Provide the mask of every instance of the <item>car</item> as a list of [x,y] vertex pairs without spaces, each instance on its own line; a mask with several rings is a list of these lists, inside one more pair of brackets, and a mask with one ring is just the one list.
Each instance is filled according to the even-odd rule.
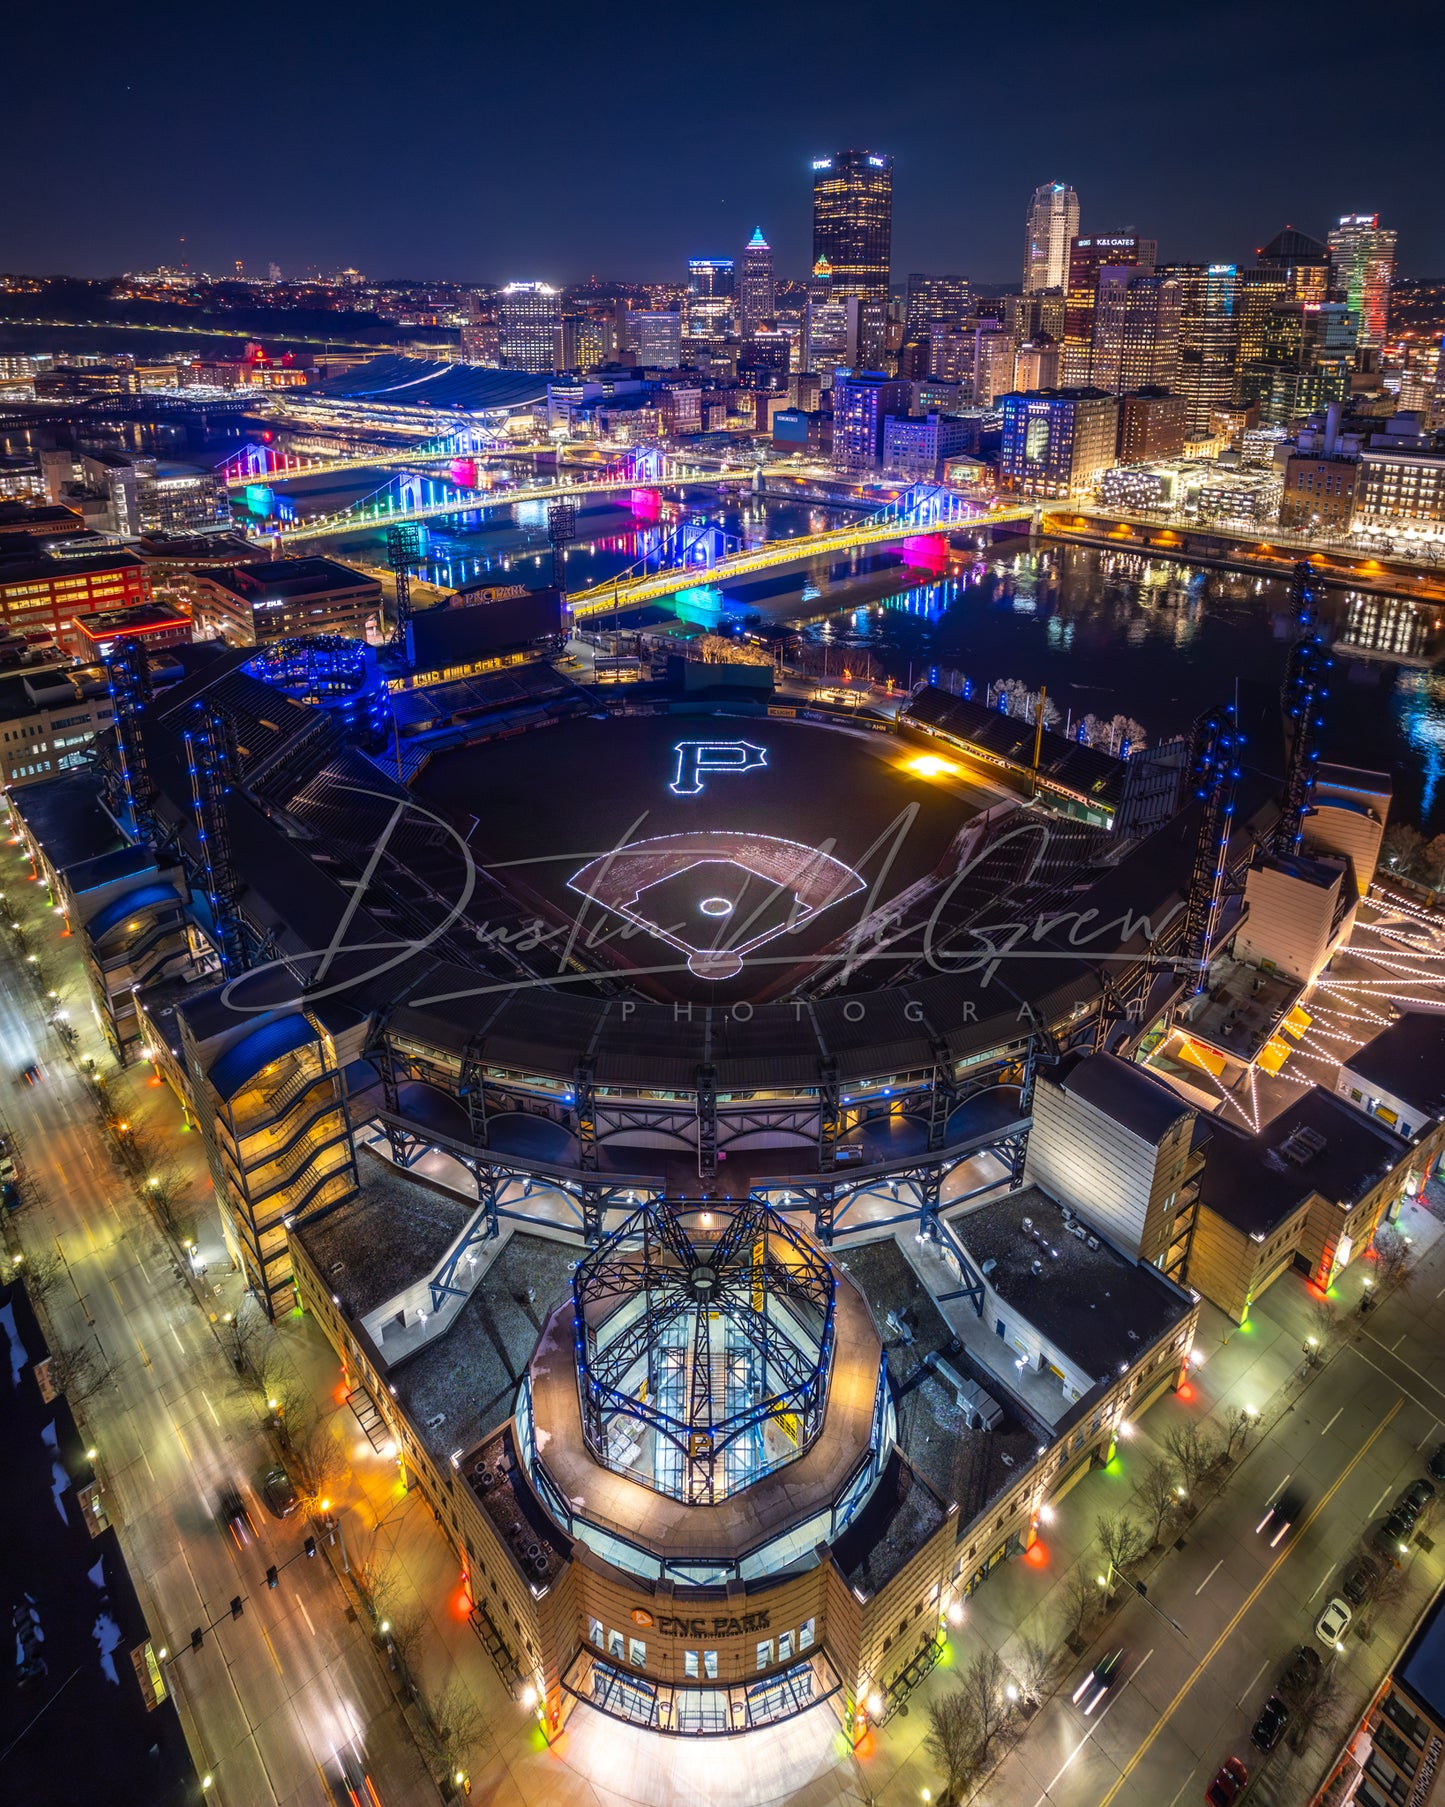
[[256,1532],[248,1510],[238,1490],[229,1487],[220,1496],[219,1515],[240,1549],[255,1540]]
[[1402,1496],[1402,1501],[1408,1500],[1417,1516],[1425,1511],[1436,1496],[1436,1490],[1429,1480],[1421,1478],[1413,1482]]
[[1354,1606],[1361,1606],[1374,1590],[1381,1572],[1380,1567],[1372,1558],[1362,1553],[1356,1557],[1344,1572],[1340,1585],[1340,1594]]
[[1120,1676],[1126,1652],[1121,1648],[1108,1653],[1081,1679],[1072,1696],[1073,1704],[1083,1706],[1084,1717],[1091,1716]]
[[0,1203],[6,1212],[13,1212],[19,1209],[24,1202],[18,1182],[12,1177],[0,1182]]
[[1299,1697],[1307,1695],[1313,1688],[1321,1672],[1323,1666],[1319,1651],[1308,1645],[1296,1646],[1289,1664],[1281,1674],[1278,1686],[1282,1692]]
[[297,1491],[284,1467],[277,1466],[267,1471],[262,1484],[262,1490],[268,1506],[277,1518],[286,1518],[297,1510],[299,1503]]
[[1399,1496],[1392,1506],[1390,1516],[1402,1519],[1411,1529],[1419,1515],[1419,1510],[1410,1494],[1407,1490]]
[[1353,1617],[1353,1611],[1349,1604],[1339,1596],[1335,1596],[1327,1603],[1315,1626],[1316,1637],[1325,1645],[1336,1649],[1342,1648],[1341,1640]]
[[1281,1488],[1269,1505],[1264,1515],[1255,1528],[1256,1535],[1267,1535],[1270,1549],[1277,1547],[1290,1530],[1303,1504],[1303,1496],[1297,1489]]
[[1395,1562],[1408,1552],[1408,1542],[1413,1525],[1412,1521],[1396,1513],[1392,1513],[1376,1528],[1371,1539],[1372,1546],[1381,1553],[1388,1556]]
[[1232,1807],[1248,1783],[1249,1773],[1244,1763],[1236,1757],[1231,1756],[1225,1760],[1206,1791],[1205,1799],[1209,1807]]
[[1429,1474],[1437,1480],[1445,1480],[1445,1443],[1441,1443],[1428,1458],[1427,1467]]
[[1267,1753],[1273,1749],[1289,1720],[1289,1710],[1278,1695],[1271,1694],[1266,1701],[1251,1731],[1251,1740],[1261,1751]]
[[334,1774],[327,1779],[338,1807],[381,1807],[380,1798],[359,1752],[354,1747],[340,1750],[336,1753]]
[[23,1082],[32,1086],[40,1082],[44,1075],[44,1068],[37,1062],[33,1062],[21,1070],[20,1078]]

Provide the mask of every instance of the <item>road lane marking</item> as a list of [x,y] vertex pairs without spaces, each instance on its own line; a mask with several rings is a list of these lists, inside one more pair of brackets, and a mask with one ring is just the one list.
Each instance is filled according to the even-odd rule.
[[1431,1441],[1438,1426],[1439,1420],[1434,1419],[1424,1435],[1415,1447],[1417,1452],[1421,1450],[1427,1442]]
[[1328,1422],[1322,1429],[1320,1433],[1321,1437],[1327,1434],[1342,1413],[1343,1408],[1339,1407]]
[[1246,1696],[1252,1691],[1259,1678],[1265,1671],[1269,1664],[1269,1659],[1265,1659],[1249,1682],[1241,1692],[1237,1704],[1242,1705]]
[[1388,1352],[1393,1355],[1395,1351],[1404,1338],[1404,1332],[1402,1331],[1393,1344],[1388,1346]]
[[1314,1523],[1402,1408],[1403,1401],[1398,1399],[1301,1524],[1296,1538],[1289,1540],[1220,1632],[1209,1650],[1194,1668],[1120,1772],[1114,1783],[1099,1803],[1099,1807],[1110,1807],[1127,1781],[1201,1676],[1233,1634],[1238,1625],[1302,1540],[1302,1536]]
[[144,1366],[148,1369],[152,1367],[152,1362],[140,1338],[136,1337],[135,1341],[143,1360]]
[[315,1629],[300,1594],[293,1591],[298,1606],[312,1636],[316,1637]]
[[186,1352],[184,1346],[173,1323],[170,1330],[180,1352],[184,1356]]
[[1373,1518],[1376,1512],[1391,1489],[1387,1486],[1381,1493],[1371,1507],[1366,1515],[1367,1519]]
[[1195,1590],[1195,1598],[1201,1593],[1209,1581],[1222,1565],[1223,1558],[1220,1558]]
[[[1433,1412],[1438,1410],[1401,1385],[1398,1380],[1370,1358],[1356,1345],[1347,1345],[1345,1352],[1355,1354],[1390,1383],[1395,1388],[1424,1411]],[[1437,1387],[1422,1375],[1418,1375],[1441,1399],[1445,1399],[1445,1391]],[[1395,1358],[1399,1365],[1409,1368],[1412,1373],[1420,1373],[1400,1358]]]
[[213,1405],[204,1389],[201,1389],[201,1395],[214,1421],[219,1428],[220,1422]]
[[113,1277],[109,1279],[108,1283],[119,1307],[124,1312],[126,1308],[115,1280]]
[[1292,1471],[1288,1471],[1278,1484],[1276,1488],[1267,1499],[1266,1504],[1273,1505],[1292,1475]]
[[1169,1807],[1177,1807],[1177,1804],[1195,1774],[1196,1764],[1195,1768],[1191,1768],[1189,1774],[1181,1785],[1175,1796],[1171,1802]]
[[1331,1564],[1326,1570],[1322,1576],[1320,1581],[1308,1597],[1308,1601],[1312,1601],[1325,1585],[1333,1571],[1335,1565]]
[[1068,1756],[1061,1767],[1035,1803],[1035,1807],[1042,1807],[1079,1752],[1091,1739],[1094,1731],[1107,1715],[1126,1687],[1135,1680],[1154,1653],[1152,1647],[1135,1667],[1123,1680],[1120,1687]]
[[283,1674],[282,1666],[269,1636],[264,1626],[262,1626],[261,1633],[278,1676]]

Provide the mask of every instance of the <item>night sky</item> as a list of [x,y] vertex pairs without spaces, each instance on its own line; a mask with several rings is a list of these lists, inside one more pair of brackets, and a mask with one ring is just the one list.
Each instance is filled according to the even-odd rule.
[[1226,0],[1210,6],[1039,0],[1027,7],[924,0],[908,6],[649,0],[411,6],[312,0],[281,8],[79,2],[59,9],[25,5],[6,24],[8,187],[0,212],[0,269],[98,275],[182,260],[218,273],[242,257],[248,274],[357,266],[370,276],[574,280],[587,274],[677,280],[689,255],[737,253],[758,224],[774,247],[779,275],[803,274],[810,257],[810,159],[853,144],[895,155],[894,273],[958,271],[980,281],[1018,281],[1028,194],[1039,181],[1068,180],[1080,193],[1084,232],[1133,228],[1159,239],[1162,258],[1243,260],[1287,222],[1321,236],[1342,211],[1376,211],[1399,231],[1402,274],[1445,273],[1445,218],[1440,203],[1438,9],[1419,0],[1359,4]]

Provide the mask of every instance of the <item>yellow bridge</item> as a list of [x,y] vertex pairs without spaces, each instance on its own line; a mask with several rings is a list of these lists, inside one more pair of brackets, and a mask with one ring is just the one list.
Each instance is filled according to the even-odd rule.
[[906,519],[881,522],[867,520],[808,536],[772,541],[755,549],[728,556],[709,566],[686,566],[632,579],[620,580],[573,593],[568,599],[574,618],[586,618],[662,599],[685,589],[715,584],[793,563],[919,536],[982,529],[1008,522],[1031,521],[1038,512],[1036,503],[1026,503],[965,517],[914,524]]

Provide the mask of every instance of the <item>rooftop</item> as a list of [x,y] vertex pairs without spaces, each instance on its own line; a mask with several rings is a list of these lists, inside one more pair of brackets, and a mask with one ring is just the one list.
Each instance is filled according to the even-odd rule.
[[250,602],[257,600],[281,600],[295,596],[308,596],[325,590],[351,590],[365,586],[380,587],[376,579],[332,559],[318,556],[255,561],[205,572],[209,579]]
[[1394,1680],[1413,1697],[1437,1725],[1445,1724],[1445,1598],[1438,1596],[1417,1629],[1394,1668]]
[[1137,1137],[1153,1145],[1161,1141],[1182,1117],[1192,1114],[1189,1106],[1163,1083],[1152,1078],[1139,1066],[1106,1052],[1081,1057],[1062,1071],[1060,1082],[1066,1091],[1080,1098]]
[[1410,1105],[1432,1121],[1445,1116],[1445,1019],[1427,1010],[1406,1010],[1395,1023],[1384,1029],[1342,1063],[1343,1070]]
[[12,805],[18,807],[34,838],[39,842],[52,866],[59,872],[123,846],[121,831],[99,802],[99,783],[93,772],[81,771],[28,785],[12,796]]
[[1255,1240],[1263,1240],[1315,1192],[1348,1210],[1363,1197],[1408,1153],[1408,1143],[1331,1093],[1313,1085],[1253,1137],[1216,1121],[1201,1180],[1201,1201],[1218,1216]]
[[[1094,1233],[1093,1246],[1069,1233],[1056,1200],[1032,1186],[953,1215],[948,1221],[1002,1302],[1018,1311],[1037,1332],[1096,1383],[1135,1360],[1192,1311],[1192,1299],[1151,1266],[1129,1260]],[[1024,1216],[1030,1217],[1043,1245],[1020,1228]],[[1032,1267],[1042,1259],[1042,1272],[1035,1274]]]
[[406,1177],[389,1163],[364,1158],[361,1168],[363,1183],[357,1195],[317,1221],[297,1226],[291,1234],[302,1243],[311,1262],[350,1316],[360,1319],[432,1269],[461,1232],[473,1214],[466,1201]]

